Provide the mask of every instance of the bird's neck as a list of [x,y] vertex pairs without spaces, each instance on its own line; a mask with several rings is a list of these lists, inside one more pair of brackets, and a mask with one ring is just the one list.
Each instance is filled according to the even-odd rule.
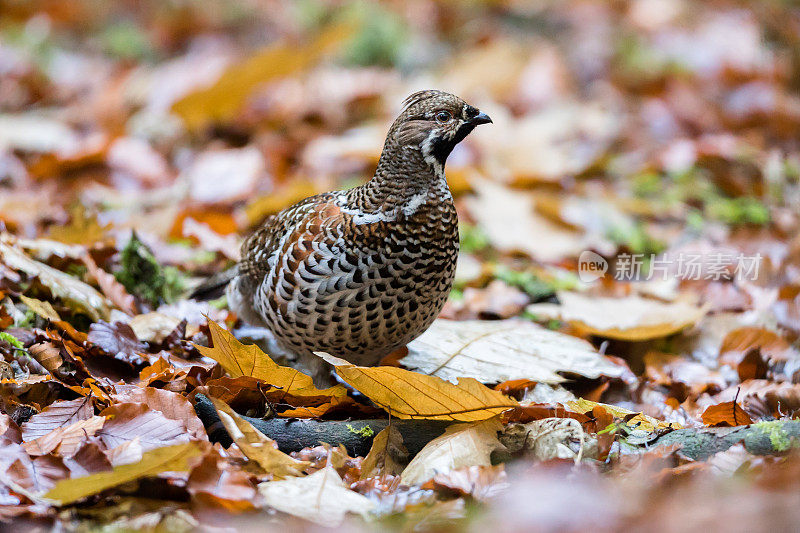
[[384,148],[375,173],[372,179],[364,185],[351,190],[350,200],[352,205],[366,213],[382,212],[388,214],[401,212],[408,216],[414,213],[424,204],[435,199],[442,201],[452,200],[444,172],[444,165],[431,157],[424,157],[420,149],[415,147],[406,146],[393,149]]

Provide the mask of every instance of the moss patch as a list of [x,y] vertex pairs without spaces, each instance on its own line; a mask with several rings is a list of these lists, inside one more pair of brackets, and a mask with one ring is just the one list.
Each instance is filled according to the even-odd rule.
[[359,436],[363,438],[370,438],[374,436],[374,431],[371,427],[367,426],[361,427],[360,429],[356,429],[353,425],[347,424],[347,428],[350,432]]
[[753,424],[751,427],[759,431],[768,437],[774,450],[780,452],[788,450],[793,445],[792,440],[788,434],[783,428],[780,421],[764,421]]

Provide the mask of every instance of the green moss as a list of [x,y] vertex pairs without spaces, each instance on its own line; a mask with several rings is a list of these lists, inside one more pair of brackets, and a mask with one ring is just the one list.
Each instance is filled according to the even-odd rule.
[[784,429],[782,428],[781,421],[776,420],[774,421],[764,421],[753,424],[751,427],[759,431],[768,437],[773,448],[776,451],[782,452],[787,450],[793,446],[792,440]]
[[359,65],[369,65],[392,66],[397,64],[404,46],[408,40],[408,31],[402,17],[377,3],[357,1],[349,4],[345,17],[355,19],[358,23],[358,30],[345,50],[345,58],[349,63]]
[[485,233],[477,226],[469,224],[459,224],[460,246],[460,251],[467,253],[472,253],[484,250],[489,246],[489,240]]
[[559,276],[554,276],[546,278],[530,271],[517,271],[501,265],[495,268],[494,277],[506,283],[511,286],[517,287],[527,293],[535,302],[549,297],[561,290],[569,290],[577,287],[577,278],[570,273]]
[[367,426],[357,429],[353,425],[347,424],[346,426],[350,432],[363,438],[370,438],[374,436],[374,431],[371,427]]
[[17,338],[10,334],[6,332],[0,332],[0,340],[4,340],[10,344],[15,348],[20,350],[24,350],[24,346]]
[[178,270],[173,267],[163,267],[156,259],[152,252],[134,233],[128,243],[122,251],[120,261],[121,269],[115,273],[116,278],[132,294],[137,296],[153,307],[157,307],[161,303],[171,303],[179,297],[184,288],[183,280]]
[[732,198],[718,197],[707,203],[706,210],[709,216],[730,225],[764,225],[769,222],[770,216],[768,208],[756,198],[744,196],[745,197]]

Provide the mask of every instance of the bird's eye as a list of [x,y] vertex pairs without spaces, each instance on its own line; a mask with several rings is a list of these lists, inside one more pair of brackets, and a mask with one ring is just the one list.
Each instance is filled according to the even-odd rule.
[[443,123],[449,121],[452,117],[451,113],[447,111],[440,111],[436,113],[435,117],[438,122]]

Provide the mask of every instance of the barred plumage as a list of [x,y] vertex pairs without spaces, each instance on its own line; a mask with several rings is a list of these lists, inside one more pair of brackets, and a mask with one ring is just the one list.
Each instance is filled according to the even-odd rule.
[[452,148],[478,125],[492,120],[454,95],[438,91],[422,91],[407,97],[403,111],[390,128],[375,175],[368,183],[354,189],[312,196],[274,215],[245,241],[237,273],[227,291],[230,306],[247,322],[267,326],[282,346],[299,357],[299,365],[320,378],[323,364],[312,352],[322,350],[360,365],[371,365],[424,332],[438,315],[451,289],[458,251],[458,222],[453,200],[444,175],[444,163]]

